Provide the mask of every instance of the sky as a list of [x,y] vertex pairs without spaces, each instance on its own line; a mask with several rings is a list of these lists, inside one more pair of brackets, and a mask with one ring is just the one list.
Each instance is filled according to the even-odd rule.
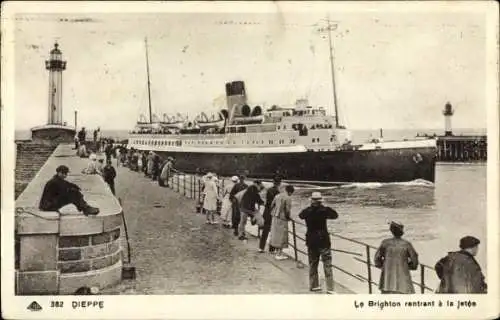
[[63,72],[63,119],[73,125],[74,110],[78,110],[78,124],[89,128],[132,129],[139,116],[148,112],[145,45],[143,39],[148,38],[152,109],[157,115],[181,113],[195,117],[201,111],[215,111],[224,107],[225,82],[237,80],[245,81],[250,105],[290,105],[300,98],[308,98],[311,105],[324,106],[333,113],[333,103],[328,44],[325,34],[317,31],[327,17],[337,22],[338,28],[333,34],[337,93],[340,122],[352,129],[373,129],[444,128],[442,111],[447,100],[455,107],[453,128],[486,128],[486,23],[484,15],[478,12],[392,11],[362,12],[286,12],[277,10],[269,13],[255,12],[112,13],[17,14],[14,21],[15,79],[14,83],[15,129],[21,131],[47,122],[48,74],[44,64],[56,40],[59,44],[68,68]]

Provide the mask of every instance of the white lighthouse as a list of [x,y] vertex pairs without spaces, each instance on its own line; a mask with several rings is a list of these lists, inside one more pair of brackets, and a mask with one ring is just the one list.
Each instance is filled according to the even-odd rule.
[[56,42],[50,53],[49,59],[45,61],[45,66],[49,73],[48,98],[48,116],[46,125],[37,127],[31,129],[32,133],[32,139],[35,140],[47,142],[72,142],[75,134],[75,128],[66,126],[66,124],[63,120],[62,98],[63,88],[62,74],[66,67],[66,61],[63,60],[61,51],[59,48],[59,44]]
[[445,136],[449,136],[453,135],[452,132],[452,126],[451,119],[454,113],[454,111],[451,104],[448,102],[447,102],[443,111],[443,114],[445,118]]
[[58,43],[56,42],[53,49],[50,52],[50,59],[45,61],[46,68],[49,72],[49,84],[48,107],[48,120],[47,124],[56,124],[63,125],[62,116],[62,73],[66,68],[66,61],[62,61],[62,53],[58,47],[59,47]]

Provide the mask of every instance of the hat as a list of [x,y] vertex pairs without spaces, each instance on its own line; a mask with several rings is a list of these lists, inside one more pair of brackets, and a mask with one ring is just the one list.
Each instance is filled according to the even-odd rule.
[[62,173],[67,174],[69,172],[69,168],[68,167],[64,165],[61,165],[57,167],[56,170],[57,173]]
[[169,156],[167,159],[167,160],[171,161],[175,160],[173,158]]
[[213,173],[209,172],[206,174],[206,178],[212,178],[214,176]]
[[390,227],[395,228],[402,230],[404,229],[404,225],[400,223],[393,221],[390,222]]
[[459,245],[460,249],[467,249],[475,247],[480,244],[480,240],[472,236],[466,236],[460,239],[460,243]]
[[313,192],[310,199],[316,201],[323,201],[323,198],[320,192]]
[[231,179],[231,181],[236,182],[240,181],[239,180],[238,176],[232,176]]
[[95,153],[91,153],[93,154],[90,154],[89,159],[93,161],[97,160],[97,157]]

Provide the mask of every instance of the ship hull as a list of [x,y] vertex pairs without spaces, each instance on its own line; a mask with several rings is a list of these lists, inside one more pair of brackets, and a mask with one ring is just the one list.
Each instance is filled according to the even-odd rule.
[[243,173],[250,177],[265,179],[271,179],[277,174],[282,175],[285,180],[325,183],[376,182],[402,182],[420,179],[435,182],[435,165],[436,147],[416,147],[412,148],[331,151],[309,152],[272,153],[233,153],[169,152],[153,150],[163,158],[170,156],[175,158],[174,167],[181,172],[190,173],[213,172],[223,176],[230,176]]

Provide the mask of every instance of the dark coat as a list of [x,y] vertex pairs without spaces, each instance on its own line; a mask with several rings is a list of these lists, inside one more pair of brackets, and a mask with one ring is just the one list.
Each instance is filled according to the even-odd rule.
[[60,199],[64,198],[68,198],[70,192],[75,191],[80,191],[80,189],[77,185],[67,181],[63,179],[56,175],[54,175],[46,184],[43,191],[39,205],[39,209],[45,211],[54,211],[60,209]]
[[412,281],[410,270],[416,270],[418,266],[418,255],[410,242],[400,238],[392,238],[383,240],[375,255],[375,265],[382,270],[380,279],[379,288],[382,292],[389,292],[405,294],[415,293],[414,287]]
[[114,167],[112,166],[105,166],[103,169],[102,174],[104,181],[108,183],[109,184],[113,184],[116,176],[116,171]]
[[437,293],[463,293],[467,294],[474,293],[487,293],[487,285],[483,274],[481,268],[475,259],[473,255],[465,251],[460,251],[456,252],[451,252],[445,257],[439,260],[435,266],[435,270],[441,281]]
[[271,208],[271,204],[272,204],[274,199],[280,192],[278,187],[274,186],[273,186],[269,188],[266,193],[266,198],[265,209],[263,215],[263,216],[268,217],[270,217]]
[[255,208],[256,204],[263,205],[264,203],[260,196],[258,187],[255,185],[250,185],[246,190],[241,199],[240,207],[246,209],[246,210],[255,211]]
[[233,203],[235,201],[235,197],[234,196],[241,191],[246,189],[248,186],[247,184],[243,182],[238,182],[240,183],[235,184],[232,189],[230,193],[230,199]]
[[333,209],[329,207],[323,206],[323,203],[318,206],[311,206],[305,209],[299,213],[299,218],[304,219],[306,223],[307,227],[306,236],[306,245],[310,248],[318,249],[331,248],[331,243],[330,238],[327,227],[327,219],[338,219],[338,213]]

